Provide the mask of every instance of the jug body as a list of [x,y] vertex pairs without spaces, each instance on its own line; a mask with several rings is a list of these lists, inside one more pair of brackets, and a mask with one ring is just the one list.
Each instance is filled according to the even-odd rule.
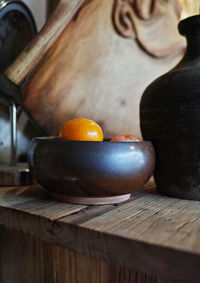
[[177,197],[189,199],[200,200],[200,16],[196,16],[180,21],[179,30],[182,35],[186,36],[187,42],[187,49],[184,57],[180,63],[172,70],[154,81],[145,91],[141,99],[140,106],[140,122],[142,134],[145,140],[151,140],[154,146],[156,154],[156,166],[154,176],[158,191],[165,194]]

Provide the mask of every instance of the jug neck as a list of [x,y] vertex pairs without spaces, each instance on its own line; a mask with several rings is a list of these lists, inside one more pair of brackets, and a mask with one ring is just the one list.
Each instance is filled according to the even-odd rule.
[[199,59],[200,61],[200,15],[196,15],[198,16],[194,16],[181,21],[178,26],[180,34],[184,35],[186,37],[187,41],[187,47],[184,59],[190,60]]

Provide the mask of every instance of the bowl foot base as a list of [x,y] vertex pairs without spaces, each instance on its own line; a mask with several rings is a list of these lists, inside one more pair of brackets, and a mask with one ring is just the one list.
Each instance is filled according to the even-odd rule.
[[115,196],[105,197],[81,197],[69,196],[61,194],[51,193],[52,198],[63,202],[67,202],[76,204],[89,205],[100,205],[111,204],[120,203],[125,201],[129,199],[131,195],[129,194]]

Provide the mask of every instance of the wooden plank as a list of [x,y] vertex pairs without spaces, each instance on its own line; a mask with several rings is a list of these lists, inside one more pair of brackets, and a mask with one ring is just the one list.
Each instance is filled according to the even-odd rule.
[[[53,277],[52,250],[51,245],[47,245],[48,249],[41,253],[45,245],[45,243],[37,239],[30,238],[21,233],[17,233],[12,231],[6,231],[2,228],[1,235],[1,252],[0,257],[1,267],[0,282],[3,283],[54,283]],[[48,259],[51,258],[51,260]]]
[[[135,192],[134,195],[132,195],[130,199],[124,202],[116,204],[110,205],[92,206],[88,206],[84,209],[83,209],[78,212],[68,216],[67,221],[67,222],[71,224],[75,224],[79,225],[96,217],[104,214],[107,212],[112,211],[116,211],[116,208],[129,203],[136,199],[142,197],[142,194],[139,192]],[[148,190],[152,191],[152,184],[150,183],[144,188],[146,192],[150,191]]]
[[132,203],[125,205],[118,209],[118,214],[114,210],[98,217],[93,218],[85,223],[81,224],[82,227],[116,235],[139,241],[144,241],[148,243],[175,248],[196,253],[200,253],[200,247],[199,243],[200,235],[200,215],[199,202],[180,200],[173,198],[161,197],[158,195],[147,194],[142,198],[136,200]]
[[[194,227],[191,227],[192,223],[196,225],[200,215],[199,203],[191,201],[170,198],[153,194],[144,194],[143,196],[106,213],[90,219],[83,223],[76,223],[83,228],[82,233],[83,241],[81,246],[81,237],[79,241],[80,246],[75,249],[83,252],[82,245],[84,245],[86,253],[96,257],[100,257],[107,260],[110,260],[129,267],[133,266],[139,270],[146,272],[152,272],[160,274],[166,278],[186,280],[192,279],[194,283],[200,275],[199,272],[200,258],[195,254],[199,254],[200,248],[199,242],[200,236],[198,232],[195,237],[192,232]],[[178,236],[181,229],[186,229],[185,222],[190,223],[190,233],[187,233],[188,238],[183,245],[178,240],[180,236]],[[71,224],[70,216],[60,220],[59,222]],[[199,231],[200,226],[195,226],[194,231]],[[192,252],[194,255],[183,252],[185,251]],[[174,236],[176,236],[176,242],[172,241]]]
[[41,187],[37,185],[32,185],[34,186],[29,186],[9,187],[0,187],[0,203],[1,207],[9,207],[13,205],[14,204],[21,203],[32,200],[33,199],[37,199],[45,198],[48,196],[48,192]]
[[[179,6],[176,0],[163,1],[159,0],[125,0],[94,0],[85,2],[84,6],[74,15],[73,19],[67,26],[56,42],[40,61],[27,80],[22,90],[24,102],[36,121],[48,131],[49,135],[57,135],[61,127],[66,121],[76,117],[85,117],[94,120],[102,127],[105,138],[110,138],[120,133],[132,133],[137,136],[141,136],[139,121],[139,105],[142,93],[151,81],[175,66],[183,55],[181,49],[185,47],[185,39],[178,33],[177,26],[179,19]],[[146,54],[150,54],[156,57],[164,57],[157,60]],[[176,54],[165,58],[174,53]]]
[[3,229],[1,230],[1,247],[0,260],[1,264],[0,281],[2,283],[71,283],[168,283],[160,279],[155,276],[151,276],[113,264],[109,264],[103,261],[91,258],[63,248],[50,244],[39,239],[30,237],[19,232],[13,232]]
[[86,208],[86,206],[84,205],[75,205],[67,203],[56,201],[50,198],[46,198],[48,199],[38,200],[32,200],[32,201],[20,204],[12,205],[12,208],[15,209],[19,210],[19,211],[28,213],[42,217],[45,217],[49,219],[47,220],[56,220],[59,218],[81,211],[81,210]]
[[67,0],[60,0],[58,5],[53,14],[48,21],[43,27],[40,32],[29,44],[13,63],[9,66],[5,72],[5,74],[11,81],[17,85],[19,85],[39,62],[46,53],[54,44],[65,28],[82,5],[85,0],[73,0],[75,1]]
[[148,274],[157,274],[165,279],[188,280],[193,280],[189,282],[200,282],[200,276],[199,270],[200,262],[200,247],[199,243],[200,235],[200,215],[199,202],[171,198],[155,194],[155,192],[138,192],[133,194],[131,200],[116,206],[112,205],[95,207],[78,206],[64,203],[59,203],[46,197],[40,200],[30,198],[30,201],[20,202],[21,194],[16,197],[17,203],[5,204],[5,199],[0,200],[0,224],[10,229],[23,232],[27,234],[94,258],[123,266],[130,269],[135,269]]
[[[34,186],[4,187],[0,187],[0,207],[2,208],[6,207],[15,209],[19,211],[41,216],[46,217],[51,220],[55,220],[63,216],[72,215],[73,219],[77,218],[77,222],[81,221],[81,217],[85,222],[88,218],[90,213],[92,218],[96,215],[102,214],[104,210],[109,210],[109,207],[114,208],[119,205],[110,206],[109,205],[96,207],[81,205],[74,205],[72,204],[59,202],[51,198],[48,192],[39,185],[32,185]],[[154,182],[150,181],[145,187],[145,191],[152,190]],[[139,192],[134,192],[134,198],[142,196]],[[126,204],[132,200],[129,200],[125,202]],[[73,214],[79,212],[80,210],[80,214]]]
[[0,207],[11,207],[22,212],[24,212],[48,218],[50,220],[55,220],[58,218],[72,214],[85,208],[87,206],[80,205],[76,205],[66,203],[62,203],[54,200],[50,197],[48,192],[38,185],[33,186],[21,187],[8,187],[0,189]]
[[[117,235],[124,236],[132,239],[136,233],[136,239],[139,239],[139,234],[136,229],[137,228],[142,234],[147,230],[148,226],[152,226],[154,218],[163,218],[169,214],[184,208],[188,205],[188,200],[180,200],[173,198],[160,197],[159,195],[148,194],[144,194],[143,197],[136,199],[129,203],[120,207],[113,212],[110,212],[98,217],[96,217],[87,222],[83,223],[82,226],[83,227],[91,229],[95,229],[96,231],[107,232],[111,232]],[[66,221],[63,218],[62,221]]]

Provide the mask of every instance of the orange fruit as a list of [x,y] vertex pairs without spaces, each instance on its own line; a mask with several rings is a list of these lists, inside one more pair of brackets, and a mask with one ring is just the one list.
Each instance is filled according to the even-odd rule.
[[101,128],[98,124],[91,120],[82,118],[78,118],[76,119],[70,120],[65,123],[62,127],[60,133],[60,137],[61,139],[79,141],[103,141],[103,133]]
[[142,142],[142,140],[141,139],[130,134],[123,134],[125,135],[121,134],[123,135],[118,135],[114,137],[109,141],[114,142]]

